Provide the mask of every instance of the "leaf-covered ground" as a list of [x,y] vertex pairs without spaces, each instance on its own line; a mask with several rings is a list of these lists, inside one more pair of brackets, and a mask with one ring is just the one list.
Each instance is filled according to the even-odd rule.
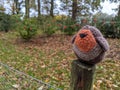
[[[4,63],[14,68],[27,74],[37,78],[47,83],[49,83],[52,85],[54,85],[64,90],[69,90],[70,78],[70,74],[71,62],[76,59],[76,56],[75,56],[73,51],[72,50],[71,40],[72,36],[58,35],[54,35],[50,37],[41,36],[37,36],[37,37],[28,42],[25,42],[19,38],[17,33],[16,32],[2,33],[1,31],[0,36],[0,62]],[[110,49],[107,53],[105,58],[101,63],[97,65],[96,74],[94,85],[94,90],[120,90],[120,40],[118,39],[107,39],[110,45]]]

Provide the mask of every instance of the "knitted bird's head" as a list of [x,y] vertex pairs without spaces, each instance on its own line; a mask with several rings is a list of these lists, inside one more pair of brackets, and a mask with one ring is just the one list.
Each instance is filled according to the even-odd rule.
[[77,33],[76,38],[74,42],[74,44],[76,44],[79,49],[84,52],[87,52],[93,49],[96,44],[96,41],[92,33],[89,29],[83,29],[81,30]]
[[109,45],[105,38],[103,36],[101,32],[99,31],[101,30],[99,30],[93,26],[91,26],[87,25],[83,27],[77,32],[79,33],[75,34],[72,40],[73,48],[74,51],[79,60],[83,61],[90,64],[95,64],[99,62],[104,58],[105,52],[109,49]]

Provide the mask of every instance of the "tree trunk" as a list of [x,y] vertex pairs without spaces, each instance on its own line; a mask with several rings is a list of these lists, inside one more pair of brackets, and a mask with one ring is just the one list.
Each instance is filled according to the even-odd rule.
[[13,5],[12,9],[12,13],[14,16],[15,12],[15,7]]
[[29,18],[29,8],[30,10],[29,4],[29,0],[25,0],[25,7],[26,11],[25,14],[25,18]]
[[120,18],[120,6],[119,4],[118,11],[118,15]]
[[20,9],[19,4],[18,0],[14,0],[16,12],[18,15],[20,10],[19,7]]
[[38,18],[41,14],[41,5],[40,0],[36,0],[38,1]]
[[77,0],[73,0],[72,7],[72,19],[75,21],[77,14]]
[[54,0],[51,0],[50,4],[51,2],[50,14],[50,16],[54,17],[54,12],[53,14],[54,6]]
[[23,2],[23,0],[21,2],[17,2],[20,0],[15,0],[16,2],[16,13],[19,14],[20,14],[21,7],[20,9],[20,7]]
[[70,90],[93,90],[93,84],[94,78],[95,68],[97,68],[93,65],[87,65],[83,63],[78,60],[74,60],[72,63],[71,73],[71,77]]
[[16,0],[14,0],[14,2],[12,6],[12,13],[14,16],[15,13],[15,8],[16,10],[15,5],[16,1],[15,3]]

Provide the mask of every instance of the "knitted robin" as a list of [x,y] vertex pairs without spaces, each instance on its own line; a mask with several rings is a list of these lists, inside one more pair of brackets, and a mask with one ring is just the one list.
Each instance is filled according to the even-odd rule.
[[101,33],[98,29],[92,26],[87,25],[83,27],[82,26],[82,30],[81,28],[76,35],[75,34],[72,40],[73,48],[73,50],[80,61],[88,64],[95,64],[101,61],[103,58],[105,54],[105,53],[109,48],[108,42],[107,42]]

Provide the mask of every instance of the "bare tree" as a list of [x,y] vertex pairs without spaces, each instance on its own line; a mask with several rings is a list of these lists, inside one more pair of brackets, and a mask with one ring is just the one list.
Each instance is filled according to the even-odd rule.
[[38,18],[41,14],[41,4],[40,0],[37,0],[38,6]]
[[54,0],[51,0],[50,5],[51,5],[50,10],[50,16],[52,16],[53,18],[54,14],[53,12],[54,6]]
[[44,13],[46,10],[47,14],[48,14],[53,17],[55,13],[54,11],[57,7],[56,2],[58,0],[45,0],[41,1],[43,2],[42,8]]
[[77,11],[78,5],[77,7],[78,2],[77,1],[79,0],[73,0],[72,7],[72,19],[75,20],[77,16]]
[[67,12],[65,11],[69,12],[69,16],[71,16],[73,20],[75,20],[77,16],[85,16],[89,15],[92,11],[96,10],[101,9],[100,6],[101,8],[100,4],[101,0],[60,0],[61,2],[61,7],[60,8],[61,10]]
[[26,9],[25,13],[25,17],[28,18],[29,18],[30,7],[29,6],[29,0],[25,0],[25,11]]

